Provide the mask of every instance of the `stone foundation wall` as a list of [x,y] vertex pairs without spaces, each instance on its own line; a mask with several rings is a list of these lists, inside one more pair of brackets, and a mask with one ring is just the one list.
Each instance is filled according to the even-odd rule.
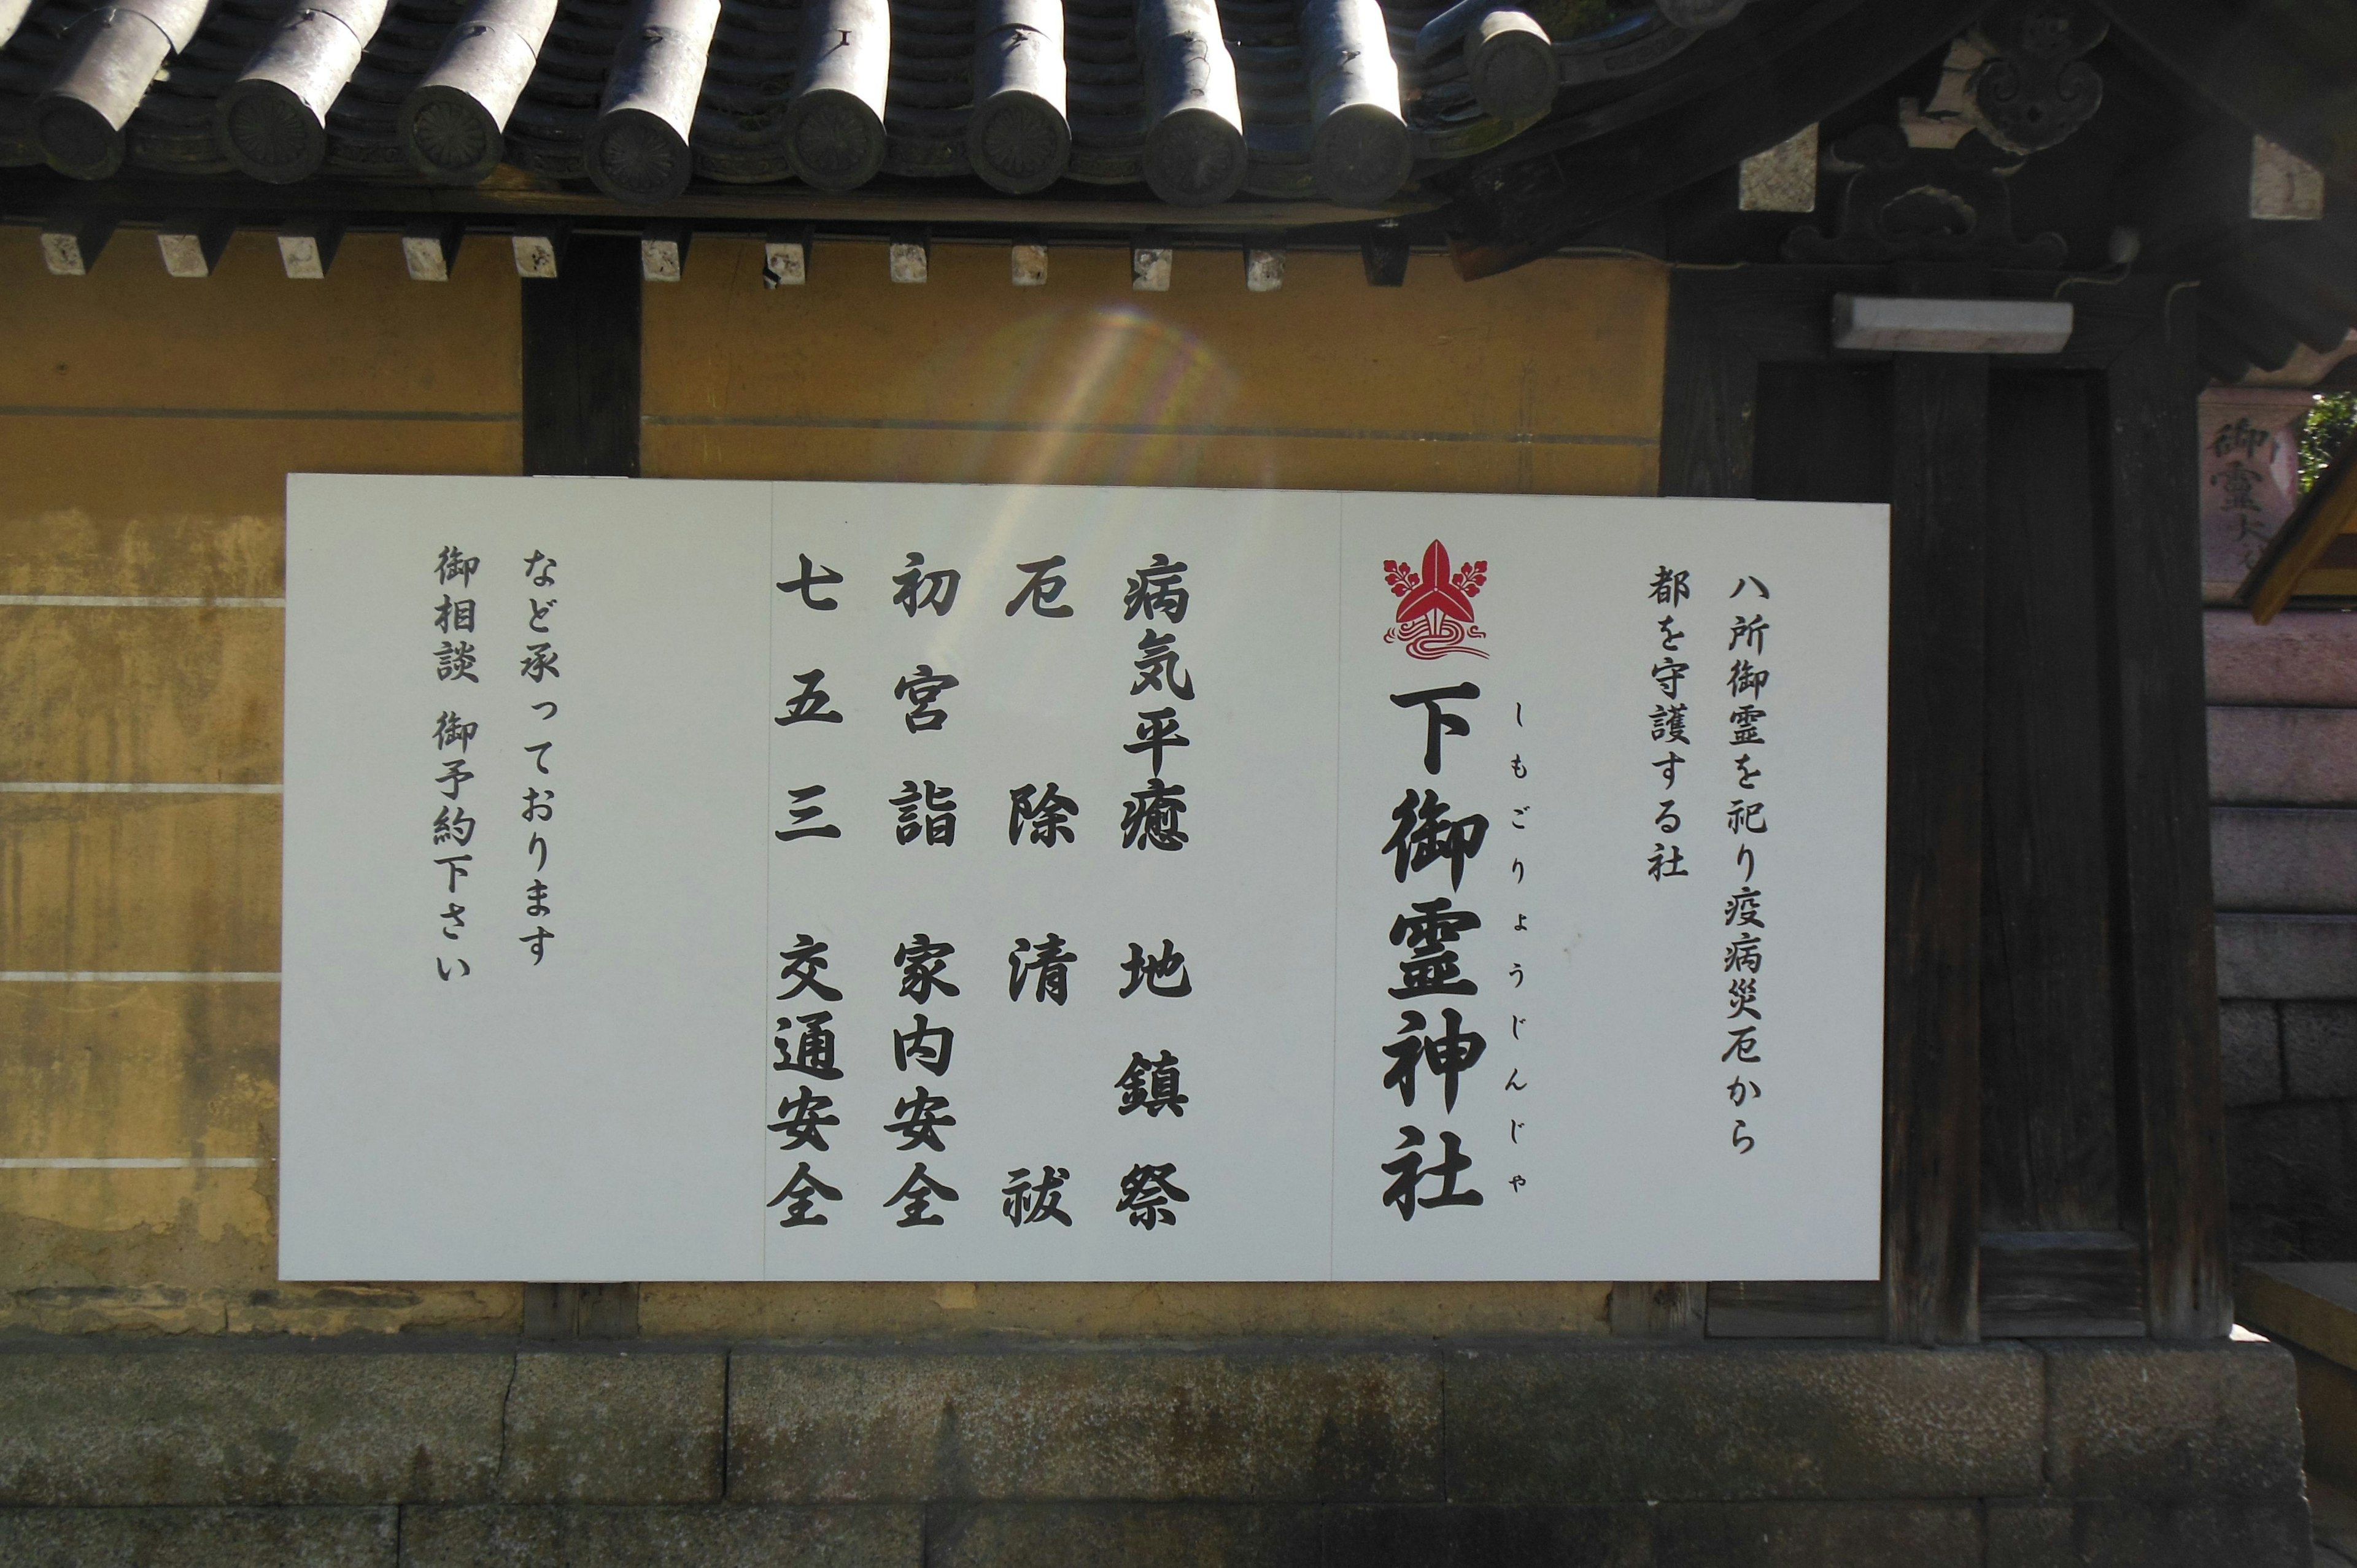
[[2251,1262],[2357,1259],[2357,1002],[2277,1002],[2244,1000],[2223,1003],[2222,1023],[2231,1206],[2235,1257]]
[[2206,618],[2212,823],[2230,1204],[2234,1257],[2246,1262],[2357,1258],[2357,1200],[2352,1197],[2357,1132],[2357,615],[2292,611],[2260,628],[2244,611],[2212,610]]
[[890,1349],[796,1345],[534,1348],[490,1345],[124,1344],[25,1340],[0,1348],[0,1563],[443,1568],[461,1564],[828,1563],[857,1568],[960,1564],[1594,1564],[1627,1568],[1758,1564],[1905,1564],[1905,1568],[2287,1567],[2309,1562],[2292,1362],[2272,1346],[2014,1341],[1933,1351],[1858,1344],[1411,1343]]

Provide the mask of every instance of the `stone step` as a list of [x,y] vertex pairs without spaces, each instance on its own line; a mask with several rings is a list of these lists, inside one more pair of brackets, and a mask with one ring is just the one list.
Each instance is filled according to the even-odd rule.
[[2357,916],[2223,913],[2216,917],[2216,946],[2219,994],[2223,998],[2299,1000],[2357,1000]]
[[2357,613],[2287,611],[2267,626],[2255,625],[2246,610],[2222,609],[2204,612],[2204,622],[2209,699],[2212,703],[2357,707]]
[[2219,804],[2309,806],[2357,806],[2357,709],[2281,706],[2217,706],[2208,712],[2211,791]]
[[2213,809],[2212,843],[2215,908],[2221,911],[2325,915],[2357,914],[2357,810],[2232,806]]

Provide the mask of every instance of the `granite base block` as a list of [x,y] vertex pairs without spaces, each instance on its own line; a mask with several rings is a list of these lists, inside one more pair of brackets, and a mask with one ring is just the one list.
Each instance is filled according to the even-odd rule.
[[0,1509],[0,1562],[11,1568],[397,1568],[398,1510],[393,1508],[56,1508]]
[[1615,1505],[1637,1499],[1966,1498],[2031,1493],[2040,1487],[2042,1382],[2040,1355],[2027,1346],[2000,1344],[1936,1352],[1860,1343],[1717,1343],[1661,1347],[1610,1347],[1573,1354],[1537,1348],[1451,1352],[1447,1383],[1450,1500],[1491,1504]]
[[285,1344],[264,1348],[173,1345],[126,1349],[85,1343],[53,1348],[39,1343],[0,1347],[0,1505],[91,1506],[291,1504],[362,1505],[490,1498],[500,1457],[503,1407],[515,1358],[498,1349],[397,1350]]
[[1242,1352],[1182,1350],[926,1351],[851,1354],[738,1349],[731,1360],[728,1496],[756,1501],[1082,1500],[1317,1502],[1440,1499],[1440,1364],[1431,1354],[1340,1350],[1308,1346]]
[[727,1366],[725,1352],[599,1348],[594,1349],[520,1352],[509,1397],[498,1488],[500,1499],[513,1502],[683,1503],[719,1501],[722,1492]]
[[494,1505],[409,1508],[403,1510],[401,1568],[921,1568],[923,1532],[920,1509],[890,1507]]
[[2300,1494],[2300,1435],[2295,1368],[2289,1354],[2276,1346],[2243,1342],[2196,1348],[2135,1342],[2059,1341],[2047,1344],[2049,1482],[2063,1496],[2168,1500],[2265,1498],[2297,1500]]

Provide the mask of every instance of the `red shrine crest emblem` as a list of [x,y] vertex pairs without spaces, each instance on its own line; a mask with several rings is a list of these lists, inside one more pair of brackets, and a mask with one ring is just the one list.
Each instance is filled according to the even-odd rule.
[[1383,564],[1388,585],[1398,600],[1394,624],[1385,634],[1385,642],[1399,642],[1413,659],[1432,660],[1455,651],[1487,658],[1485,650],[1469,645],[1471,639],[1483,639],[1471,602],[1487,581],[1488,562],[1472,561],[1452,570],[1448,552],[1437,539],[1427,545],[1420,568],[1406,562],[1386,559]]

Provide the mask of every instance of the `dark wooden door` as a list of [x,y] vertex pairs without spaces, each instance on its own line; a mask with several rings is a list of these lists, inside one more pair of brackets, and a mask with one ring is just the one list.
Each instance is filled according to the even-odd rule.
[[[2189,299],[2158,281],[2075,291],[2052,277],[1764,266],[1677,274],[1662,457],[1663,493],[1889,502],[1892,513],[1889,913],[1886,958],[1884,1276],[1877,1286],[1713,1283],[1706,1323],[1712,1334],[1853,1333],[1931,1344],[1996,1335],[2107,1334],[2212,1337],[2228,1327],[2196,543],[2195,371]],[[2072,344],[2058,356],[1846,355],[1832,350],[1828,326],[1834,292],[1964,292],[2052,297],[2059,288],[2080,306]]]

